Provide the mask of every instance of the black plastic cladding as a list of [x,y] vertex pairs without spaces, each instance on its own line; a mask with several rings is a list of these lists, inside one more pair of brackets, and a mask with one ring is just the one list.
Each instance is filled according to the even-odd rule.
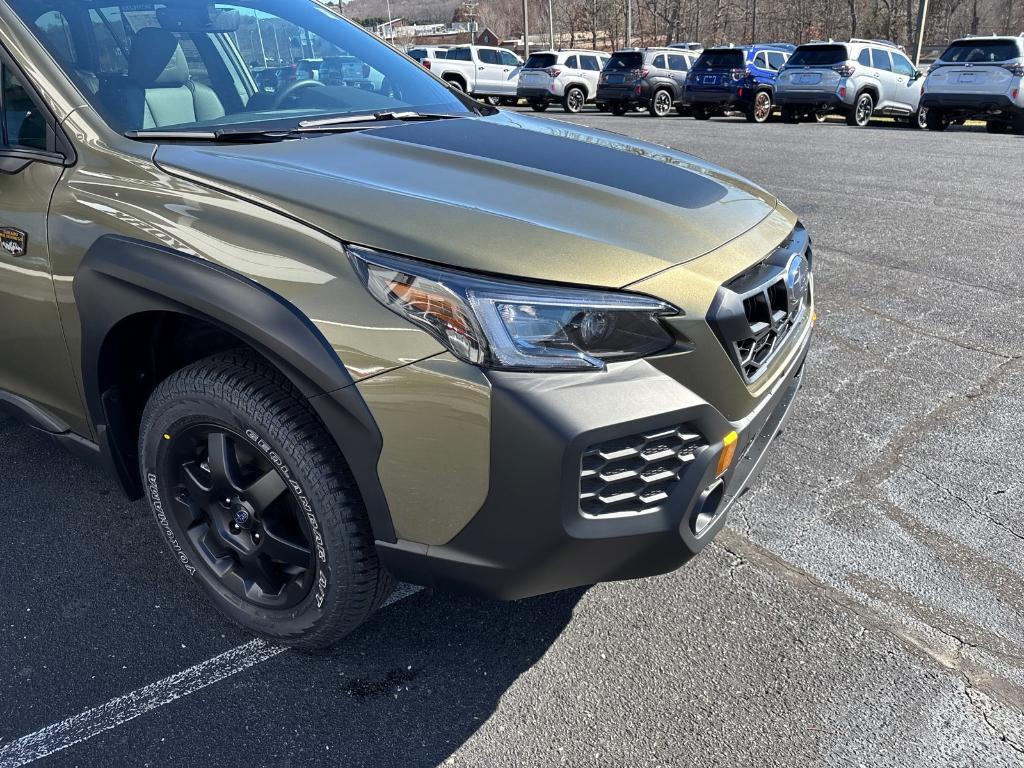
[[803,226],[799,222],[789,236],[760,263],[732,279],[719,289],[706,318],[746,383],[753,383],[767,370],[795,328],[804,320],[810,298],[795,312],[790,311],[788,291],[785,283],[787,265],[794,254],[802,254],[813,267],[811,242]]

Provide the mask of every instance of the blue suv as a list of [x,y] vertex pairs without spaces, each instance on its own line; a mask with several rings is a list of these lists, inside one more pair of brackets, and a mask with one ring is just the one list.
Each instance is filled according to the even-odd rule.
[[775,83],[780,70],[796,47],[788,44],[756,44],[746,46],[709,48],[702,53],[690,71],[686,81],[683,101],[697,120],[704,120],[727,111],[740,111],[749,122],[764,123],[772,115]]

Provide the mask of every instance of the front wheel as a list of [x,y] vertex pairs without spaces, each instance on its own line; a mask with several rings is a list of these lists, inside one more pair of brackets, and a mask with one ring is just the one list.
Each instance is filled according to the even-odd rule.
[[573,86],[567,89],[563,98],[563,110],[567,113],[575,114],[581,112],[585,104],[586,96],[582,89],[575,86]]
[[345,460],[304,397],[280,373],[253,355],[241,352],[216,355],[175,372],[157,386],[145,407],[139,437],[140,468],[161,538],[169,545],[173,556],[220,611],[244,627],[275,642],[308,648],[328,647],[362,624],[394,588],[392,579],[380,565],[363,503]]
[[772,101],[771,94],[767,91],[762,90],[756,93],[753,103],[745,110],[745,116],[748,122],[760,123],[765,123],[770,118],[772,111]]
[[874,105],[874,100],[870,93],[864,93],[859,95],[855,104],[846,117],[848,125],[861,128],[867,127],[870,122],[873,113]]
[[927,108],[922,107],[910,117],[907,124],[911,129],[918,130],[925,129],[927,126]]

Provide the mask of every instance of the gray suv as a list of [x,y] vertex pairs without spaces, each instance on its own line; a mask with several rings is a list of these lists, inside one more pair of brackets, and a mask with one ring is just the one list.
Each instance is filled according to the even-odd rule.
[[622,115],[636,107],[645,107],[653,117],[664,117],[675,107],[680,116],[685,113],[682,98],[687,75],[697,57],[694,52],[675,48],[647,48],[643,49],[627,49],[615,52],[602,71],[598,86],[597,103],[605,105],[614,115]]
[[899,47],[888,41],[854,39],[849,42],[819,42],[799,46],[780,73],[776,84],[775,99],[781,110],[783,121],[793,123],[803,118],[820,118],[831,111],[844,114],[849,126],[866,127],[873,116],[890,116],[905,121],[913,128],[924,128],[926,117],[920,106],[923,77]]

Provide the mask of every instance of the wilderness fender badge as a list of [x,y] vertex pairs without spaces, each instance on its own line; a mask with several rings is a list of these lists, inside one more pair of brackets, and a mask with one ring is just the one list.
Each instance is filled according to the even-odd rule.
[[0,229],[0,247],[2,247],[2,253],[10,256],[17,257],[23,256],[27,252],[28,236],[26,232],[12,228],[4,227]]

